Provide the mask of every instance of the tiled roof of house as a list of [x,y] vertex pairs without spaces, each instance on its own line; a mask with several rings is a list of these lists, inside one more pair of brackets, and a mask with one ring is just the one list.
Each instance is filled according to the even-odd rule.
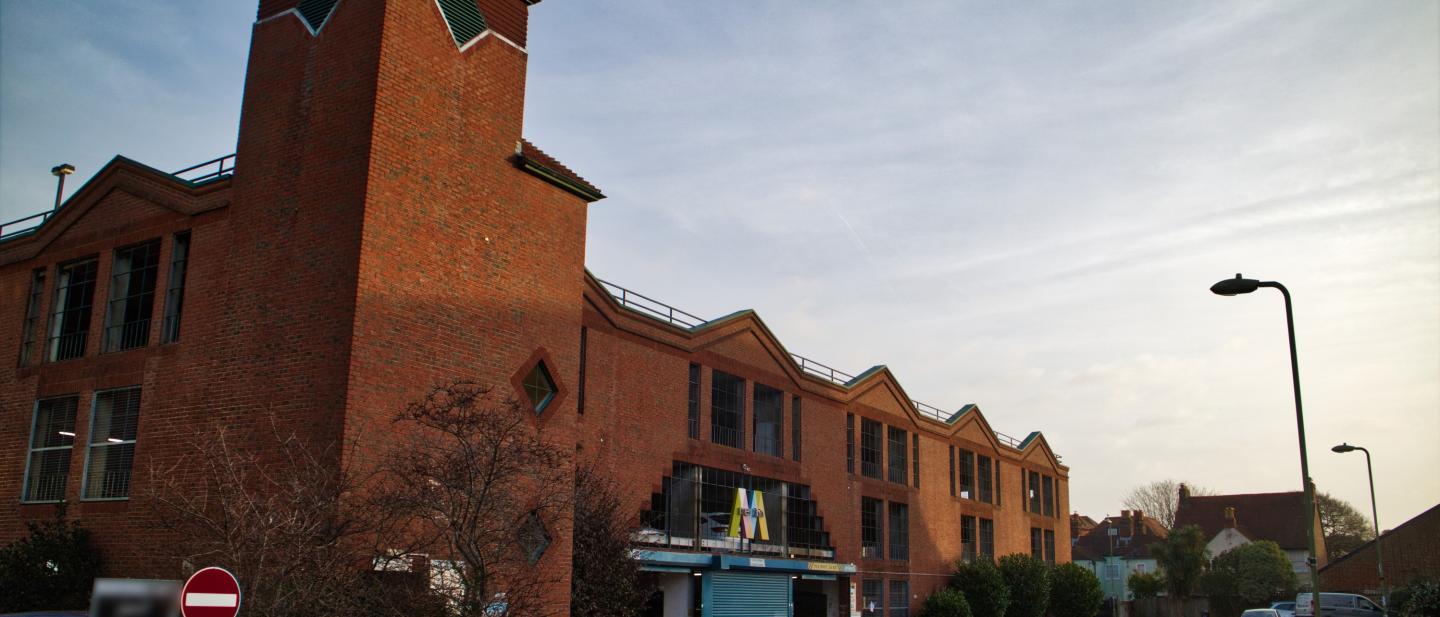
[[[1283,549],[1295,550],[1308,548],[1304,526],[1305,501],[1303,492],[1286,492],[1230,495],[1190,496],[1181,500],[1176,511],[1175,526],[1197,525],[1205,531],[1208,540],[1227,527],[1235,527],[1251,540],[1273,540]],[[1234,508],[1235,520],[1233,524],[1227,519],[1226,508]]]
[[[1155,543],[1164,541],[1169,533],[1155,519],[1143,516],[1143,514],[1125,511],[1119,516],[1107,517],[1077,539],[1072,549],[1072,559],[1094,561],[1102,560],[1106,555],[1114,555],[1129,559],[1143,559],[1151,557],[1149,547]],[[1116,530],[1112,545],[1112,538],[1109,534],[1110,529]]]

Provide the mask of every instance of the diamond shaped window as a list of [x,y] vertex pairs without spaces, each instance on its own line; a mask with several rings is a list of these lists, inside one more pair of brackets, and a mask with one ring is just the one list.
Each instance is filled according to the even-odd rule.
[[532,566],[539,561],[552,541],[552,539],[538,513],[531,511],[517,531],[517,540],[522,551]]
[[543,360],[537,362],[521,383],[536,415],[542,413],[548,404],[553,400],[556,393],[556,386]]
[[318,33],[328,21],[339,0],[302,0],[296,8],[312,32]]

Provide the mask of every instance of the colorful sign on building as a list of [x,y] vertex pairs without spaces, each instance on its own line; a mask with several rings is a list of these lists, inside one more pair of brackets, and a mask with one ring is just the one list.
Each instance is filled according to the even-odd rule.
[[769,536],[763,494],[759,491],[748,491],[743,488],[737,488],[734,504],[731,515],[728,532],[728,537],[769,541]]

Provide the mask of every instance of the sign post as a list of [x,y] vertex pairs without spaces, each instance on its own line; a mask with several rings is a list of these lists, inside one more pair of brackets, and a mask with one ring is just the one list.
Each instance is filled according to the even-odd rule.
[[235,617],[239,610],[241,594],[237,579],[227,570],[216,567],[208,567],[198,571],[190,577],[183,587],[181,595],[181,609],[183,617]]

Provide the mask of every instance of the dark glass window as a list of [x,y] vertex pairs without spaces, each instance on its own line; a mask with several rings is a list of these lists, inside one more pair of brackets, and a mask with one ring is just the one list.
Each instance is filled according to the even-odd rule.
[[881,457],[882,449],[881,436],[882,426],[879,422],[865,418],[861,418],[861,442],[860,446],[861,458],[861,473],[865,476],[878,479],[882,477],[882,468]]
[[164,318],[162,325],[162,343],[174,342],[179,340],[181,320],[188,263],[188,251],[190,243],[190,232],[184,232],[175,235],[173,239],[170,269],[168,278]]
[[137,387],[95,393],[83,494],[84,499],[128,499],[131,481],[135,442],[137,437],[141,390]]
[[744,435],[744,395],[745,383],[743,379],[717,370],[712,370],[711,415],[712,424],[711,431],[711,442],[735,448],[743,448],[745,444]]
[[949,448],[949,463],[948,467],[949,473],[949,486],[950,494],[952,497],[956,495],[956,473],[955,469],[956,461],[956,453],[955,448],[952,444]]
[[908,560],[908,505],[901,503],[890,502],[889,507],[889,528],[890,550],[889,557],[893,560]]
[[1040,474],[1033,472],[1028,472],[1030,486],[1029,491],[1030,507],[1029,512],[1039,514],[1042,512],[1041,502],[1040,479]]
[[517,531],[517,541],[531,566],[537,563],[553,540],[537,512],[532,511],[526,518],[525,522],[521,524]]
[[961,530],[962,560],[966,562],[972,562],[975,558],[978,550],[977,537],[977,526],[975,516],[961,515]]
[[884,615],[884,609],[885,605],[883,596],[884,590],[882,580],[874,579],[867,579],[862,581],[862,613],[868,617],[880,617]]
[[1001,497],[1003,493],[1002,485],[1001,481],[1002,477],[1001,472],[1001,465],[999,459],[996,459],[994,463],[994,495],[995,499],[994,504],[996,507],[1000,506],[1002,501]]
[[912,470],[913,486],[920,489],[920,463],[919,459],[920,453],[919,435],[916,433],[912,435]]
[[1054,516],[1054,502],[1053,504],[1054,492],[1053,479],[1049,476],[1043,476],[1042,480],[1043,494],[1043,514],[1046,516]]
[[969,450],[961,449],[959,455],[960,497],[967,499],[975,499],[976,495],[975,490],[975,454]]
[[1055,549],[1055,532],[1052,530],[1046,530],[1043,532],[1044,538],[1044,558],[1047,563],[1054,565],[1056,560]]
[[902,580],[890,580],[889,613],[890,617],[908,617],[910,603],[908,581]]
[[978,497],[979,501],[986,503],[992,503],[992,483],[991,460],[989,457],[981,455],[977,459]]
[[888,461],[889,475],[889,481],[902,484],[907,483],[907,458],[906,454],[907,446],[906,431],[896,427],[888,427],[888,447],[889,457]]
[[846,464],[847,473],[853,474],[855,471],[855,418],[853,414],[847,413],[846,420]]
[[542,413],[555,396],[556,387],[544,362],[540,361],[532,368],[523,381],[522,386],[531,403],[533,410],[537,415]]
[[[663,478],[661,493],[651,493],[650,508],[641,511],[640,520],[643,529],[637,542],[695,550],[697,537],[702,548],[832,559],[835,551],[809,486],[780,480],[675,461],[672,474]],[[729,536],[737,488],[762,493],[768,540],[744,539]]]
[[792,437],[791,456],[794,461],[801,461],[802,415],[801,398],[797,395],[793,395],[791,403]]
[[980,541],[979,554],[992,558],[995,557],[994,536],[994,521],[991,519],[979,519],[979,531]]
[[148,342],[153,313],[155,289],[157,284],[160,243],[158,239],[143,244],[115,251],[111,272],[108,309],[106,314],[103,347],[103,351],[116,351],[144,347]]
[[84,356],[87,336],[90,325],[93,297],[96,283],[98,260],[92,258],[59,266],[57,270],[56,291],[53,299],[49,334],[47,342],[47,361],[59,361]]
[[688,422],[688,436],[692,439],[699,439],[700,427],[700,404],[701,382],[701,369],[699,365],[692,363],[689,367],[688,396],[687,418]]
[[576,389],[577,397],[577,414],[583,415],[585,411],[587,355],[588,333],[588,328],[582,326],[580,333],[579,362],[579,367],[577,384]]
[[31,362],[35,344],[36,332],[40,316],[41,305],[46,271],[42,268],[33,272],[29,294],[27,298],[26,309],[22,332],[22,343],[19,362],[20,366],[26,366]]
[[862,496],[861,510],[862,558],[868,558],[875,559],[883,557],[882,527],[883,504],[882,500]]
[[60,501],[64,499],[75,434],[75,426],[78,396],[65,397],[41,400],[37,402],[33,419],[23,497],[23,501],[34,502]]
[[1038,559],[1043,559],[1043,549],[1042,530],[1039,528],[1031,528],[1031,546],[1032,556]]
[[759,453],[783,458],[784,416],[783,412],[784,392],[762,384],[756,383],[753,388],[753,450]]

